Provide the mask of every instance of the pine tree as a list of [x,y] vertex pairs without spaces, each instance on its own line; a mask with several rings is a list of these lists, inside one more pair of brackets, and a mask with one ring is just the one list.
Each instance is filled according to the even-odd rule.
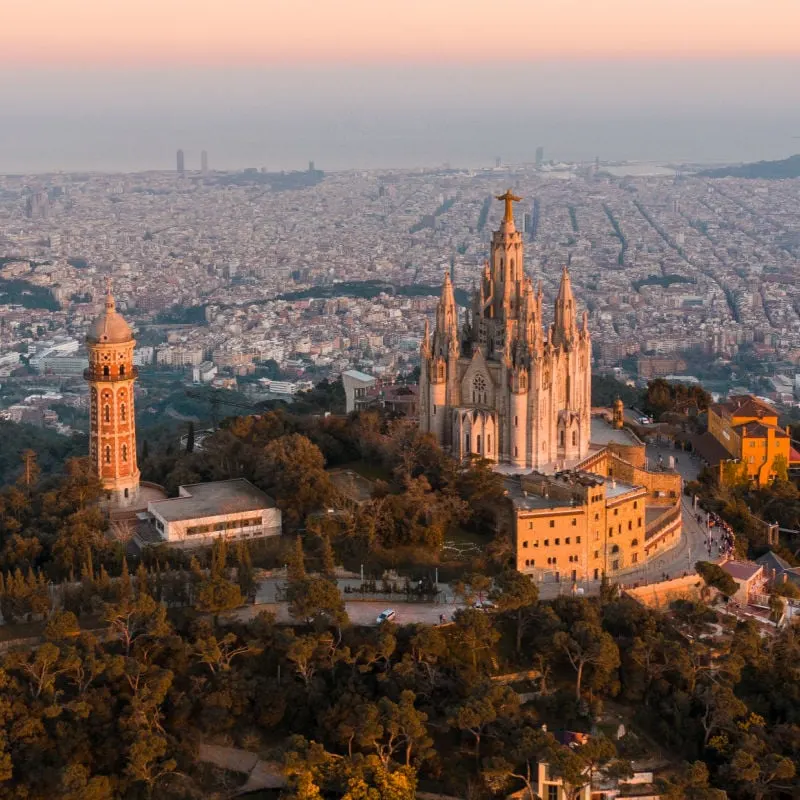
[[127,560],[127,558],[123,557],[121,574],[118,583],[118,592],[117,592],[119,601],[130,599],[132,592],[130,575]]
[[186,446],[186,453],[189,454],[193,453],[195,445],[195,433],[194,422],[190,421],[188,425],[188,430]]
[[140,459],[143,463],[149,456],[149,444],[147,438],[143,442],[141,454]]
[[148,574],[144,564],[140,562],[136,574],[136,588],[137,596],[150,596],[150,589],[149,585]]
[[297,536],[295,539],[294,547],[287,564],[287,579],[290,581],[303,581],[307,576],[305,565],[305,560],[301,536]]
[[322,571],[326,578],[335,578],[335,558],[329,535],[325,534],[322,537],[322,549],[321,553],[322,565]]

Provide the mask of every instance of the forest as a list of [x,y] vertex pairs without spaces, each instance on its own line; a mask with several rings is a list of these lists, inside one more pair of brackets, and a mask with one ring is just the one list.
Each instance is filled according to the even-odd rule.
[[[593,779],[627,777],[636,761],[656,755],[666,766],[656,779],[664,800],[782,799],[800,795],[796,766],[800,751],[800,633],[795,624],[766,637],[754,623],[721,614],[715,598],[732,591],[714,570],[704,565],[702,598],[652,612],[607,583],[599,596],[539,600],[536,584],[511,568],[509,509],[501,480],[481,461],[457,465],[414,427],[374,411],[343,417],[293,415],[281,409],[254,417],[231,418],[193,453],[153,442],[139,457],[144,476],[174,492],[181,483],[243,476],[275,497],[284,514],[285,534],[270,550],[221,544],[192,558],[158,549],[139,562],[115,536],[97,502],[102,490],[83,459],[69,459],[60,474],[41,470],[34,453],[20,463],[14,481],[0,490],[0,596],[3,638],[25,641],[5,648],[0,669],[0,799],[224,798],[245,781],[243,775],[201,761],[201,745],[225,745],[258,754],[286,782],[280,796],[293,799],[410,800],[422,791],[489,800],[513,793],[535,800],[533,779],[539,760],[564,781],[571,800]],[[421,577],[439,560],[442,542],[458,531],[482,542],[481,553],[446,576],[465,605],[441,625],[354,625],[333,577],[335,563],[416,568]],[[250,602],[261,568],[287,563],[288,624]],[[356,504],[340,493],[327,470],[334,465],[369,471],[375,483],[370,499]],[[565,746],[565,732],[590,734],[579,746]],[[492,610],[474,606],[472,600],[490,596]]]

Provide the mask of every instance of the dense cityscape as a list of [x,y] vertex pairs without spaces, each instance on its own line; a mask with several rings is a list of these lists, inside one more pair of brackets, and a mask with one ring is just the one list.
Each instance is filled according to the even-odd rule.
[[[4,413],[20,420],[26,413],[24,396],[44,391],[71,394],[69,375],[81,375],[86,362],[81,338],[98,305],[106,277],[112,277],[117,301],[141,332],[138,363],[183,370],[191,383],[193,367],[205,366],[202,377],[230,388],[265,362],[273,362],[289,382],[336,377],[349,367],[391,378],[415,367],[424,319],[432,312],[443,272],[450,269],[462,304],[487,254],[487,234],[497,222],[500,206],[490,196],[508,182],[524,200],[519,209],[529,275],[554,297],[562,265],[568,264],[579,300],[588,309],[599,369],[619,368],[631,379],[678,375],[710,382],[712,390],[751,389],[792,406],[800,333],[794,276],[800,247],[795,221],[800,211],[795,182],[700,177],[685,169],[636,165],[572,165],[544,162],[538,167],[495,167],[473,173],[459,170],[290,174],[298,188],[284,175],[198,172],[94,175],[6,176],[0,179],[1,241],[0,370]],[[16,391],[12,376],[36,375],[35,392]]]

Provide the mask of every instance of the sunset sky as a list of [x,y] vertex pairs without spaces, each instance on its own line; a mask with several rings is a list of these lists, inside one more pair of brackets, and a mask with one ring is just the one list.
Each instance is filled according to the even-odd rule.
[[115,64],[130,66],[160,63],[207,65],[294,62],[432,61],[525,61],[545,57],[656,57],[689,55],[695,57],[800,56],[800,2],[796,0],[1,0],[0,62],[77,65]]

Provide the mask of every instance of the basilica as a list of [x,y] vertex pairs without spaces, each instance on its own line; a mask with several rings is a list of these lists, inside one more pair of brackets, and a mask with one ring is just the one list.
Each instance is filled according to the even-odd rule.
[[484,267],[471,306],[460,325],[450,274],[446,273],[432,334],[428,325],[421,345],[420,424],[422,431],[431,433],[456,459],[478,456],[517,470],[549,472],[574,466],[588,454],[591,422],[591,345],[586,312],[579,323],[568,271],[565,266],[555,304],[554,324],[543,328],[541,284],[536,290],[524,271],[523,239],[514,222],[513,203],[521,200],[509,191],[497,198],[505,203],[504,218],[492,237],[490,258]]

